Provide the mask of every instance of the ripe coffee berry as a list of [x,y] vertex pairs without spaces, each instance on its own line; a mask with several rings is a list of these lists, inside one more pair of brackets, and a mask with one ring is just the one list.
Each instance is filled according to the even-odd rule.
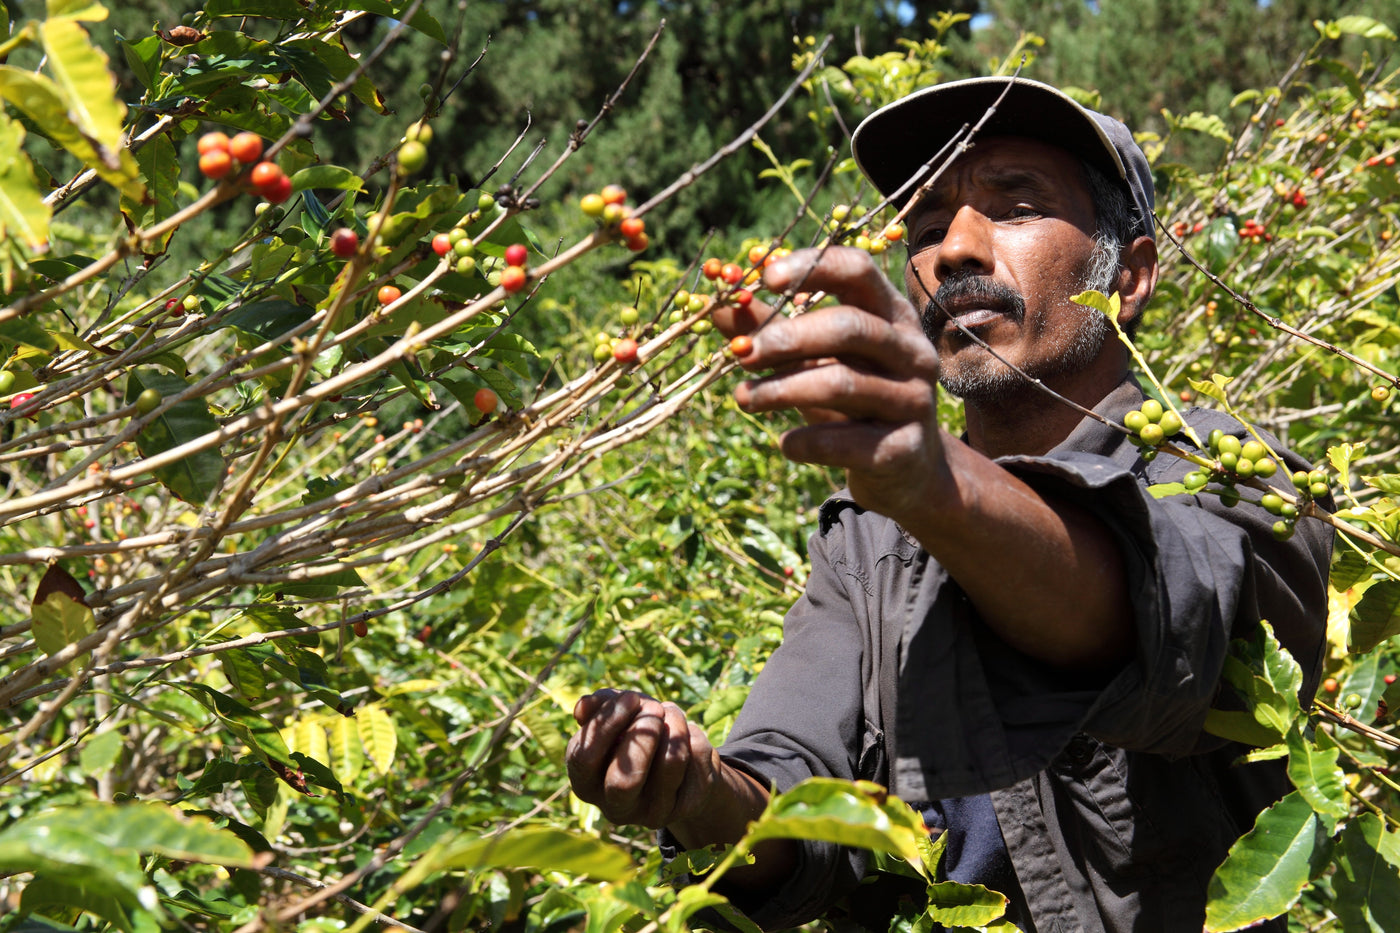
[[293,181],[284,174],[264,188],[258,189],[261,196],[271,204],[281,204],[290,198],[293,192]]
[[527,277],[524,269],[517,265],[508,265],[500,274],[500,286],[509,294],[513,294],[524,288],[527,282]]
[[625,238],[633,238],[639,236],[645,232],[645,223],[643,219],[635,217],[629,217],[621,221],[618,229]]
[[398,300],[401,296],[401,291],[397,286],[391,285],[384,285],[378,290],[377,297],[379,304],[384,305],[388,305]]
[[729,344],[729,348],[735,356],[746,356],[752,352],[753,348],[753,343],[752,338],[744,334],[740,334],[732,338]]
[[702,273],[708,280],[715,280],[719,278],[722,270],[722,264],[720,260],[716,258],[708,258],[702,266]]
[[649,236],[644,232],[635,236],[625,238],[625,245],[627,249],[633,252],[641,252],[648,248],[649,244]]
[[216,180],[221,179],[228,175],[232,168],[234,162],[228,152],[221,150],[213,150],[200,156],[199,163],[199,171],[210,179]]
[[261,192],[266,188],[276,184],[280,178],[285,177],[285,173],[276,163],[269,161],[263,161],[256,164],[251,171],[249,177],[250,183]]
[[228,152],[232,157],[245,164],[252,164],[261,158],[263,150],[263,139],[253,132],[243,132],[234,136],[228,143]]
[[222,131],[212,131],[202,135],[197,143],[197,151],[201,155],[214,151],[228,152],[231,139]]
[[636,361],[638,357],[638,345],[636,341],[630,338],[623,338],[616,343],[612,348],[612,354],[615,360],[621,363],[628,364]]
[[749,290],[742,288],[735,290],[730,297],[735,304],[741,307],[746,307],[753,301],[753,295]]
[[367,622],[363,621],[357,621],[351,626],[356,637],[362,638],[367,637],[369,631]]
[[10,401],[10,406],[12,410],[17,409],[28,403],[35,397],[34,393],[22,392],[14,395]]
[[496,407],[498,403],[498,397],[496,393],[489,388],[484,387],[479,389],[474,393],[473,400],[474,405],[481,414],[490,414]]
[[504,255],[505,260],[508,265],[524,267],[528,261],[528,250],[523,244],[515,243],[506,247]]
[[448,235],[444,233],[439,233],[432,238],[431,245],[433,251],[437,256],[442,257],[446,256],[452,249],[452,243]]
[[603,188],[600,195],[605,205],[620,205],[626,201],[627,195],[626,190],[615,184],[609,184]]
[[358,247],[359,240],[356,232],[348,228],[340,228],[333,232],[330,241],[331,253],[340,258],[348,258],[354,255]]
[[728,263],[723,265],[720,272],[720,276],[727,284],[736,285],[740,283],[744,277],[744,270],[738,265],[734,263]]

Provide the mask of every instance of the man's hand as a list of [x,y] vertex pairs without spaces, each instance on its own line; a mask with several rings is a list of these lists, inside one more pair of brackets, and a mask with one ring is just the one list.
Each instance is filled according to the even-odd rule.
[[858,504],[895,520],[961,585],[988,626],[1013,648],[1056,667],[1099,674],[1115,669],[1131,655],[1133,631],[1120,551],[1104,524],[1074,504],[1044,497],[995,462],[944,431],[936,421],[939,356],[924,333],[918,313],[862,251],[842,247],[796,251],[765,270],[765,283],[774,291],[826,292],[844,303],[787,319],[754,302],[747,309],[717,308],[713,320],[726,334],[749,333],[754,348],[741,359],[746,369],[773,372],[739,385],[734,397],[746,411],[801,410],[809,424],[783,434],[781,450],[790,459],[845,468],[850,493]]
[[839,247],[797,251],[767,269],[764,282],[774,291],[827,292],[844,302],[788,319],[754,302],[748,309],[717,308],[714,322],[728,335],[750,333],[754,349],[741,359],[747,370],[773,370],[773,374],[742,383],[734,393],[741,407],[751,412],[798,408],[809,424],[783,434],[780,449],[789,459],[845,468],[852,496],[863,506],[903,522],[911,520],[910,510],[936,502],[935,489],[950,489],[943,434],[936,420],[939,357],[923,331],[918,313],[861,249]]
[[565,763],[576,796],[599,807],[610,822],[658,828],[698,816],[714,790],[721,764],[718,755],[701,728],[690,722],[676,704],[660,702],[637,692],[606,689],[580,698],[573,711],[581,729],[568,743]]

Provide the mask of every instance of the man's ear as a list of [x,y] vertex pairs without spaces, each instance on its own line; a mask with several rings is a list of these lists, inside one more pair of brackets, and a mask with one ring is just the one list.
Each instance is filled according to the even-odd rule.
[[1122,250],[1118,284],[1121,306],[1117,321],[1124,328],[1140,317],[1155,289],[1159,274],[1158,256],[1155,239],[1145,236],[1140,236]]

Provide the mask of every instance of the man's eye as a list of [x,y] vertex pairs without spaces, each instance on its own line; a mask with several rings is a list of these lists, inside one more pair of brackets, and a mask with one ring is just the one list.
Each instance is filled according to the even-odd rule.
[[1022,204],[1011,208],[1006,212],[1006,216],[1011,219],[1021,219],[1032,218],[1041,216],[1041,211],[1032,206]]
[[942,242],[946,233],[945,227],[929,226],[918,231],[912,241],[912,245],[916,250],[935,246]]

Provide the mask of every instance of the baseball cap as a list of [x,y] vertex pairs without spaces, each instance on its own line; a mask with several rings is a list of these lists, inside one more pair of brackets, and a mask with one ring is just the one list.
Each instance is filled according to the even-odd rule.
[[[992,118],[979,130],[978,136],[1026,136],[1050,143],[1080,157],[1112,178],[1123,181],[1140,221],[1134,233],[1154,237],[1152,216],[1154,192],[1150,165],[1128,128],[1115,118],[1087,109],[1056,87],[1023,78],[985,77],[954,81],[922,89],[873,112],[860,123],[852,137],[852,149],[858,167],[886,197],[904,186],[965,124],[971,128],[1006,90]],[[915,190],[911,185],[896,201],[902,202]]]

